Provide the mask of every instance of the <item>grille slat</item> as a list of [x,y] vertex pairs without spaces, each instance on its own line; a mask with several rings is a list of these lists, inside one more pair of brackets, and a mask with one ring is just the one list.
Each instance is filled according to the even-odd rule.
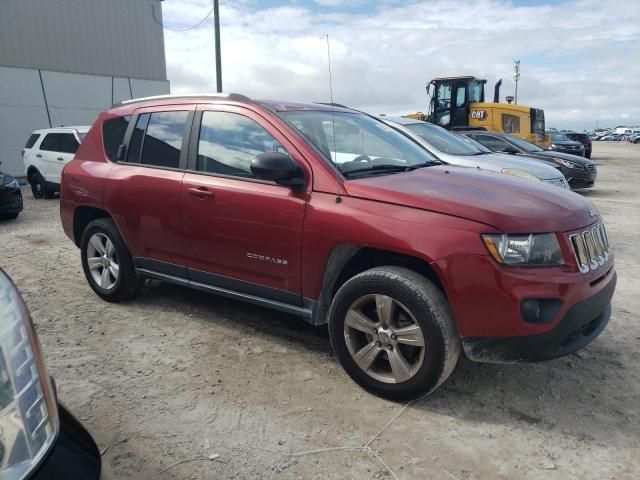
[[570,240],[579,269],[583,274],[595,270],[604,265],[607,261],[610,255],[610,246],[604,225],[601,223],[590,229],[578,234],[574,234],[570,236]]

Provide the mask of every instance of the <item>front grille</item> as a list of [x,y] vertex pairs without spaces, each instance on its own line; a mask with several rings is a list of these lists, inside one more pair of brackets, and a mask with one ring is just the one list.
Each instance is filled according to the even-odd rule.
[[599,224],[592,228],[579,234],[570,235],[570,239],[578,265],[580,272],[585,273],[595,270],[604,265],[607,261],[610,255],[610,246],[607,234],[603,224]]
[[587,170],[592,173],[597,173],[597,168],[595,164],[590,164],[588,165],[587,166]]

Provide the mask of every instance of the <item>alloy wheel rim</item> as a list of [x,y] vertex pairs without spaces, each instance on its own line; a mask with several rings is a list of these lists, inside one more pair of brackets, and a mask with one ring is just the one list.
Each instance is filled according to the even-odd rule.
[[344,338],[351,357],[361,370],[371,377],[384,383],[403,383],[414,377],[420,369],[424,361],[427,345],[422,330],[412,313],[403,305],[391,297],[381,294],[370,294],[358,298],[351,306],[347,312],[344,323]]
[[104,233],[95,233],[90,238],[87,247],[87,264],[93,280],[99,287],[105,290],[110,290],[114,287],[119,277],[119,265],[117,255],[112,241]]

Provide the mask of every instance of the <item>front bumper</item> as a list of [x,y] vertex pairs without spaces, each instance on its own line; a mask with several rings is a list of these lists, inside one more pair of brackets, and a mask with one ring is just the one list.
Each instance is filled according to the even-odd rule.
[[100,478],[101,470],[101,459],[99,451],[94,441],[88,432],[63,405],[58,404],[60,430],[57,438],[51,450],[37,468],[27,478],[31,480],[96,480]]
[[571,354],[587,345],[600,335],[607,325],[611,314],[611,301],[616,285],[616,275],[614,271],[608,284],[593,296],[572,306],[553,329],[546,333],[537,335],[513,337],[463,337],[462,342],[466,356],[473,361],[499,363],[522,362],[534,362],[547,360]]
[[0,187],[0,214],[15,214],[20,212],[23,208],[23,200],[20,188],[10,188]]
[[563,173],[567,179],[569,184],[572,189],[588,188],[592,187],[595,183],[597,176],[597,171],[584,170],[570,169],[565,169]]

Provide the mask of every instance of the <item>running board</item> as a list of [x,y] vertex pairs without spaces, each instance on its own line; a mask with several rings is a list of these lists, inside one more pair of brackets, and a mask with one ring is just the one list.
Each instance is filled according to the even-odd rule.
[[235,291],[174,276],[142,268],[137,268],[136,271],[139,275],[146,277],[165,281],[199,290],[216,294],[233,299],[251,303],[284,312],[304,317],[305,321],[310,321],[312,316],[312,309],[301,307],[285,303]]

